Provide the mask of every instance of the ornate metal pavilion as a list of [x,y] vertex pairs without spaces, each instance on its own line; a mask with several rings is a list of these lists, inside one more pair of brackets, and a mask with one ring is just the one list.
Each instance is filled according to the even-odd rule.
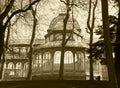
[[[58,79],[60,66],[61,51],[62,45],[62,37],[64,24],[63,21],[66,15],[67,14],[58,14],[60,15],[56,17],[52,20],[46,35],[45,36],[45,44],[38,46],[34,48],[34,57],[32,65],[33,65],[33,69],[32,73],[33,79]],[[88,47],[87,44],[86,45],[82,39],[81,32],[81,31],[80,27],[76,19],[69,17],[67,24],[66,30],[67,28],[66,35],[66,40],[69,36],[70,37],[66,45],[65,46],[64,60],[63,79],[81,80],[88,80],[90,75],[89,72],[89,60],[87,56],[86,55],[86,51]],[[102,70],[100,63],[94,63],[94,67],[95,71],[94,73],[94,77],[100,76],[102,79],[102,73],[101,68]]]

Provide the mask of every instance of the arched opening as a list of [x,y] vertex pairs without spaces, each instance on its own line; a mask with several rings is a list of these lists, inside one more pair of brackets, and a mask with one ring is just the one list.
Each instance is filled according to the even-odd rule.
[[45,52],[43,55],[43,59],[41,69],[42,67],[43,72],[46,71],[51,71],[52,69],[52,64],[51,57],[51,53],[49,52]]
[[10,77],[14,77],[15,73],[14,68],[15,70],[15,66],[14,63],[10,62],[8,65],[8,74]]
[[18,77],[22,77],[22,64],[20,62],[16,64],[16,70],[15,68],[16,72],[16,76]]
[[56,51],[54,54],[54,65],[53,69],[54,71],[58,71],[60,67],[60,63],[61,51]]
[[24,62],[23,69],[23,75],[21,76],[26,77],[27,77],[28,71],[28,62],[26,62],[25,64]]
[[42,63],[42,54],[40,53],[36,55],[34,55],[34,58],[32,62],[32,70],[33,74],[35,72],[37,72],[41,71]]
[[76,56],[77,61],[76,59],[75,63],[75,71],[79,71],[77,72],[82,71],[80,72],[85,71],[85,58],[83,53],[79,51],[75,53],[77,54],[75,54]]
[[70,51],[66,51],[64,57],[64,69],[65,71],[69,71],[72,70],[73,71],[74,70],[74,66],[73,53]]

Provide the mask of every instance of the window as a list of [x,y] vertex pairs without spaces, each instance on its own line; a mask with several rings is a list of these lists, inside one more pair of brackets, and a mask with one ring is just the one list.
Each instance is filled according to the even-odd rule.
[[34,55],[34,59],[32,63],[33,65],[33,69],[37,69],[38,68],[39,70],[42,64],[42,55],[40,54],[37,55]]
[[37,60],[36,62],[37,58],[37,55],[34,55],[34,58],[32,62],[32,68],[35,69],[36,69],[37,65]]
[[42,55],[40,53],[38,56],[38,64],[39,66],[37,67],[41,67],[42,63]]
[[75,67],[76,71],[84,71],[85,69],[85,60],[84,62],[85,59],[84,54],[81,52],[77,52],[77,54],[76,52],[77,60],[75,64]]
[[17,63],[16,66],[16,73],[15,73],[17,77],[21,77],[22,75],[22,64],[21,63]]
[[56,51],[54,54],[54,68],[53,66],[54,71],[58,71],[60,66],[60,61],[61,55],[61,51]]
[[74,66],[74,64],[73,61],[74,63],[73,58],[73,53],[70,51],[66,51],[64,57],[64,69],[67,70],[73,70]]
[[8,65],[8,69],[14,69],[14,65],[11,61]]
[[28,62],[26,62],[25,64],[24,62],[23,72],[22,73],[22,77],[26,77],[28,73],[28,65],[29,67]]
[[14,68],[15,68],[13,63],[11,61],[8,65],[9,73],[8,71],[9,76],[14,76],[15,75]]
[[17,63],[16,65],[16,69],[22,69],[21,66],[22,68],[22,64],[21,63]]
[[24,65],[24,70],[27,70],[28,68],[28,63],[27,61]]
[[52,69],[51,65],[52,67],[51,62],[51,53],[49,52],[45,52],[43,55],[43,62],[42,67],[43,71],[50,71],[51,67]]
[[56,51],[54,54],[54,64],[60,64],[61,51]]
[[73,53],[70,51],[66,51],[65,54],[64,60],[64,64],[69,64],[73,63]]

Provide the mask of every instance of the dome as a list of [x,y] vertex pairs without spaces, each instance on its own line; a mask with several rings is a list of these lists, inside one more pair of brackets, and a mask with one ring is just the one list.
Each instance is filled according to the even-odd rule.
[[[64,25],[63,21],[65,18],[66,14],[60,14],[52,20],[50,25],[48,31],[53,30],[51,31],[56,30],[63,30]],[[73,28],[73,22],[74,24],[74,29],[78,29],[76,30],[80,31],[80,28],[78,23],[76,19],[75,19],[70,16],[67,23],[67,30],[72,30]]]

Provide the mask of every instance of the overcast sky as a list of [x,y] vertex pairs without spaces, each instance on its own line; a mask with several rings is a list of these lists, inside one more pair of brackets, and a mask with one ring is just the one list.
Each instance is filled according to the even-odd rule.
[[[63,8],[65,8],[65,7],[64,3],[60,2],[60,0],[47,0],[46,2],[43,0],[43,1],[39,3],[37,11],[38,24],[37,25],[36,38],[44,38],[44,36],[47,32],[47,30],[49,27],[50,22],[51,22],[54,17],[58,16],[58,14],[62,12],[62,13],[64,12]],[[11,39],[30,39],[32,27],[32,21],[31,16],[29,11],[28,16],[28,18],[26,18],[29,23],[28,24],[23,21],[24,20],[19,20],[12,28],[11,35]],[[88,3],[87,5],[79,8],[75,7],[74,8],[74,17],[78,22],[80,26],[80,29],[82,30],[82,34],[86,40],[87,39],[89,38],[89,34],[87,34],[85,29],[86,27],[86,22],[88,14]],[[100,3],[98,3],[98,6],[96,10],[96,22],[95,26],[98,26],[96,25],[101,24],[101,10]],[[111,4],[109,7],[109,14],[112,15],[117,15],[117,8],[114,8]],[[111,1],[110,4],[112,3]],[[99,1],[101,0],[97,0]]]

